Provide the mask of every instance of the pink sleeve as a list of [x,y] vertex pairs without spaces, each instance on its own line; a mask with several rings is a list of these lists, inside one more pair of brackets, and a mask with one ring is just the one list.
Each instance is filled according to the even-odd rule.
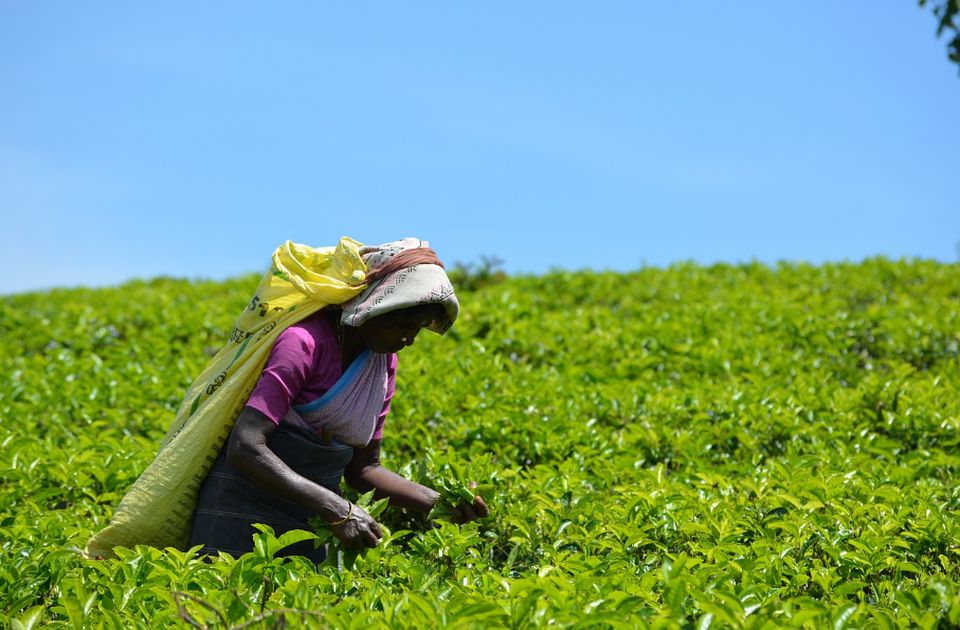
[[393,353],[388,364],[387,383],[387,390],[383,408],[375,426],[375,430],[372,439],[376,439],[381,440],[383,436],[383,430],[386,417],[389,411],[391,402],[395,392],[396,378],[396,372],[398,364],[398,355]]
[[259,379],[246,405],[256,409],[278,424],[288,412],[294,399],[306,382],[314,363],[315,340],[304,330],[298,327],[290,327],[283,331],[275,342]]

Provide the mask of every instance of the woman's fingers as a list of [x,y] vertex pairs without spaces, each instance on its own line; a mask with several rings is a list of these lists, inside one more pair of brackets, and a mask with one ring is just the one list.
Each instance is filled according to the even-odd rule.
[[346,531],[342,537],[338,536],[345,546],[354,550],[359,550],[368,547],[374,547],[378,545],[381,536],[377,534],[369,527],[358,526],[352,527]]
[[463,522],[469,522],[477,519],[477,514],[472,505],[468,503],[462,503],[458,508],[463,518]]
[[357,540],[362,546],[371,547],[377,546],[382,535],[381,529],[376,521],[367,514],[366,517],[358,526]]
[[347,548],[353,550],[359,549],[362,545],[356,536],[356,531],[352,528],[345,528],[343,532],[337,535],[343,545]]
[[453,508],[451,518],[452,522],[459,524],[465,523],[490,515],[487,507],[481,496],[475,496],[473,503],[463,502]]
[[474,509],[478,517],[481,518],[487,517],[489,514],[489,510],[481,496],[476,496],[473,503]]
[[373,547],[377,546],[382,535],[379,525],[373,518],[366,514],[359,527],[359,538],[361,543],[367,547]]
[[344,546],[350,549],[356,549],[359,547],[360,543],[357,537],[359,531],[354,525],[354,524],[348,521],[349,522],[339,525],[331,526],[331,529]]
[[364,529],[362,533],[362,541],[366,547],[375,547],[379,544],[380,537],[371,530],[373,529]]
[[369,547],[376,546],[382,536],[382,531],[377,521],[363,509],[356,507],[353,515],[356,520],[359,529],[358,533],[358,537],[362,543]]

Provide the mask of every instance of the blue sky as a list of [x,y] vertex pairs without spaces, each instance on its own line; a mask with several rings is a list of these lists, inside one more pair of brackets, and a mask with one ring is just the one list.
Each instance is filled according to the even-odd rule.
[[220,278],[263,269],[273,248],[286,239],[313,245],[332,245],[343,234],[371,244],[411,235],[430,240],[447,263],[496,254],[510,273],[540,273],[556,267],[626,270],[680,261],[858,260],[875,254],[957,260],[960,237],[960,76],[946,58],[946,41],[935,39],[935,18],[909,0],[870,3],[807,2],[667,3],[628,2],[418,3],[238,3],[7,2],[0,5],[0,205],[6,229],[0,232],[0,294],[57,286],[114,284],[132,278],[165,275]]

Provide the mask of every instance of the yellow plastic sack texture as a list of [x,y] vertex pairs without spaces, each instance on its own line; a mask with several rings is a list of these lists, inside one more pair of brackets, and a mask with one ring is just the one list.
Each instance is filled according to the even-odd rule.
[[199,487],[218,455],[257,381],[275,340],[282,330],[326,306],[345,302],[363,291],[366,267],[359,255],[360,243],[344,236],[336,247],[316,248],[286,242],[274,252],[271,267],[262,280],[251,302],[239,317],[228,341],[189,389],[156,457],[126,494],[108,526],[93,536],[85,547],[88,557],[111,557],[114,547],[132,547],[137,544],[185,549],[189,540],[189,532]]

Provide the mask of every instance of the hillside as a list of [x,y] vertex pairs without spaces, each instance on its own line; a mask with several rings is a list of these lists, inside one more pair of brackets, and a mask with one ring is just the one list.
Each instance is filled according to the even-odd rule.
[[452,462],[481,484],[493,516],[462,527],[396,512],[383,517],[394,533],[389,543],[355,560],[334,557],[319,570],[299,559],[280,561],[267,552],[207,563],[180,552],[138,547],[111,561],[84,561],[75,550],[108,520],[121,496],[152,458],[188,384],[227,337],[258,281],[253,275],[222,283],[160,279],[108,289],[59,290],[0,298],[0,618],[5,626],[152,627],[192,621],[218,628],[253,622],[336,627],[672,627],[676,626],[943,627],[960,625],[960,493],[954,480],[960,465],[960,266],[926,261],[872,259],[858,264],[699,267],[690,263],[624,274],[577,272],[513,278],[459,294],[464,314],[446,338],[425,333],[399,356],[398,388],[385,433],[385,465],[428,483]]

